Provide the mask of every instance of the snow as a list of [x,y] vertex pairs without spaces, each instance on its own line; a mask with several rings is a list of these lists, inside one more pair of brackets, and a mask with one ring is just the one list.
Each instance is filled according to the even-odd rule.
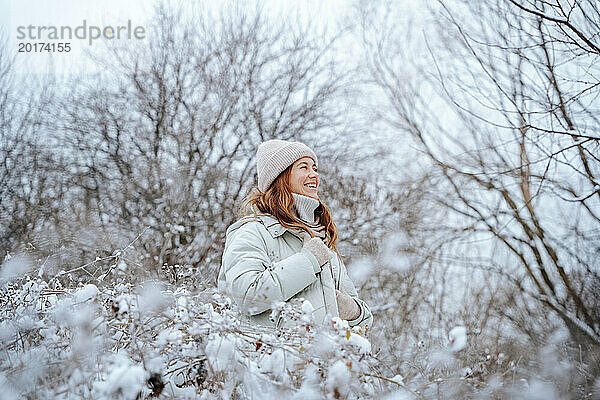
[[305,299],[302,303],[301,308],[302,314],[301,318],[301,322],[308,323],[310,323],[312,319],[312,315],[314,311],[314,308],[311,302]]
[[96,285],[92,284],[87,284],[77,291],[73,295],[75,302],[80,303],[90,300],[93,300],[98,295],[99,291]]
[[341,360],[337,360],[333,365],[328,372],[328,377],[326,383],[327,388],[331,391],[337,390],[340,394],[343,397],[347,395],[351,378],[351,374],[348,366]]
[[416,399],[416,397],[406,390],[401,389],[389,394],[384,397],[382,397],[382,400],[411,400]]
[[112,398],[120,394],[124,399],[131,400],[135,400],[138,395],[145,387],[145,371],[143,367],[131,364],[127,359],[121,359],[113,368],[105,382],[97,383],[96,388],[99,394],[108,398]]
[[281,380],[284,378],[285,368],[286,367],[284,350],[280,349],[275,349],[272,354],[268,354],[264,356],[262,360],[261,359],[257,367],[263,372],[267,372],[273,374],[276,379]]
[[535,379],[528,383],[526,391],[520,391],[520,398],[524,400],[539,400],[556,399],[560,398],[554,386],[551,382],[546,382],[539,380]]
[[205,392],[199,398],[194,387],[186,387],[180,388],[174,385],[170,385],[165,391],[171,395],[175,399],[187,400],[208,399],[212,398],[209,393]]
[[167,330],[163,330],[158,334],[157,339],[157,343],[161,344],[162,345],[166,345],[170,342],[176,342],[182,339],[183,339],[183,334],[180,330],[176,329],[165,329]]
[[368,339],[364,337],[353,332],[350,332],[348,340],[350,343],[358,347],[360,355],[361,354],[367,354],[371,352],[371,344]]
[[148,281],[143,284],[141,289],[138,293],[138,310],[142,313],[150,313],[157,312],[165,308],[168,301],[168,297],[162,293],[165,287],[158,282],[152,281]]
[[347,267],[347,271],[354,284],[358,287],[364,286],[363,285],[373,273],[374,267],[373,261],[369,258],[365,257],[361,257],[354,261]]
[[[442,348],[443,336],[437,342],[431,338],[406,348],[406,359],[428,373],[422,376],[408,364],[390,364],[382,371],[381,354],[388,356],[384,348],[373,349],[370,340],[337,316],[325,325],[313,325],[310,316],[314,310],[310,302],[302,300],[278,304],[276,315],[299,322],[281,330],[249,325],[229,298],[208,290],[205,295],[190,294],[188,290],[148,281],[137,285],[123,282],[108,286],[87,284],[58,294],[56,303],[44,313],[35,312],[49,285],[35,277],[25,282],[13,301],[22,303],[17,307],[3,309],[13,317],[0,322],[0,342],[20,345],[15,339],[19,330],[24,340],[34,339],[26,347],[9,350],[1,361],[0,377],[9,375],[17,398],[25,398],[35,392],[45,398],[61,398],[55,393],[69,393],[70,398],[135,398],[140,392],[143,398],[148,396],[150,390],[146,380],[153,374],[159,376],[163,386],[160,398],[230,398],[235,391],[242,398],[280,398],[315,399],[340,397],[349,399],[366,398],[412,399],[416,390],[441,386],[450,396],[455,385],[468,385],[476,372],[487,372],[476,364],[467,365],[458,349],[466,348],[466,328],[458,325],[448,333],[449,344]],[[560,377],[573,371],[572,367],[557,355],[556,350],[567,337],[564,331],[556,330],[538,358],[542,363],[538,381],[533,380],[525,390],[519,382],[522,372],[514,381],[519,385],[521,398],[535,398],[534,389],[550,395],[557,394],[557,385],[544,386],[543,382],[560,381]],[[496,355],[493,348],[480,354],[480,362],[496,364],[500,359],[507,369],[514,360],[509,353]],[[488,377],[486,383],[490,393],[508,394],[512,387],[505,379]],[[52,379],[55,385],[36,387],[36,382]],[[383,373],[393,379],[374,378]],[[13,366],[7,369],[9,358]]]
[[323,398],[321,392],[315,386],[303,386],[296,392],[292,398],[292,400],[320,400]]
[[126,271],[127,267],[126,263],[122,260],[121,260],[117,263],[116,268],[120,271]]
[[314,353],[322,355],[324,357],[328,357],[332,356],[334,351],[337,344],[334,337],[326,333],[321,332],[317,332],[317,333],[312,340],[311,348]]
[[293,400],[319,400],[323,398],[319,390],[319,380],[318,366],[312,364],[308,365],[304,372],[303,380],[302,384],[300,388],[293,397]]
[[175,233],[184,233],[185,231],[185,227],[181,225],[175,225],[172,227],[172,231]]
[[27,256],[23,255],[16,255],[11,257],[7,257],[6,261],[0,266],[0,283],[12,280],[19,277],[23,275],[32,269],[33,265],[31,261]]
[[4,344],[5,343],[6,343],[12,339],[15,333],[14,329],[12,326],[12,324],[5,320],[6,321],[0,321],[0,343]]
[[453,353],[446,349],[440,348],[432,351],[429,358],[429,365],[435,368],[451,368],[455,367],[456,361]]
[[553,344],[560,344],[568,342],[569,338],[570,340],[570,335],[569,330],[563,327],[555,330],[550,337],[548,341]]
[[403,382],[404,377],[403,376],[398,374],[399,375],[395,375],[393,378],[389,379],[395,382],[400,385],[404,385],[404,380]]
[[350,330],[349,326],[348,321],[342,319],[338,317],[333,317],[332,320],[335,329],[336,329],[340,332],[344,332]]
[[19,331],[22,332],[27,332],[33,330],[38,324],[33,320],[31,316],[27,315],[26,315],[16,320],[16,325]]
[[94,361],[86,358],[86,357],[90,352],[94,352],[94,345],[93,336],[89,335],[88,332],[79,332],[74,335],[71,345],[72,355],[77,358],[81,358],[83,361],[81,362],[92,362]]
[[220,372],[231,370],[236,358],[236,340],[230,335],[226,335],[224,336],[212,336],[209,340],[206,346],[206,355],[213,370]]
[[120,295],[115,298],[114,307],[116,311],[119,315],[122,315],[129,312],[130,310],[130,302],[129,295],[121,294],[123,295]]
[[406,249],[410,247],[408,236],[402,232],[398,232],[387,236],[382,242],[383,246],[379,257],[383,266],[400,273],[406,273],[411,267],[411,260],[409,256],[406,252]]
[[459,351],[465,348],[467,343],[467,331],[466,327],[462,326],[457,326],[450,331],[448,335],[449,342],[448,347],[450,351],[455,352]]
[[19,399],[19,393],[13,389],[11,384],[3,373],[0,373],[0,386],[2,389],[0,396],[1,400],[15,400]]

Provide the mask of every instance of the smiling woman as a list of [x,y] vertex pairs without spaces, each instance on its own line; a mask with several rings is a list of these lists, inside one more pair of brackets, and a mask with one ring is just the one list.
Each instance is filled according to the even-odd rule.
[[292,165],[289,178],[291,191],[295,194],[299,194],[316,199],[318,199],[319,174],[317,172],[317,165],[311,157],[304,157],[296,161],[293,165]]
[[287,301],[297,298],[308,300],[314,308],[313,321],[318,324],[326,323],[333,317],[339,317],[348,321],[350,326],[361,326],[365,331],[372,325],[372,314],[367,304],[360,299],[337,250],[338,231],[328,208],[318,196],[319,176],[317,169],[318,160],[315,152],[303,143],[278,140],[271,140],[260,144],[257,153],[258,184],[246,199],[242,208],[245,216],[228,228],[222,263],[218,279],[219,288],[231,296],[254,323],[281,326],[282,320],[271,321],[271,308],[274,303]]

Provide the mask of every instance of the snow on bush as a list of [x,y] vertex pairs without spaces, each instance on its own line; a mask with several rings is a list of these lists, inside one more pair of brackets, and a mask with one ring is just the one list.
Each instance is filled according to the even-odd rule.
[[250,325],[228,298],[212,288],[191,292],[185,288],[154,281],[138,283],[123,278],[123,269],[115,268],[99,282],[80,284],[61,278],[44,279],[36,275],[14,278],[2,286],[0,337],[2,348],[0,379],[5,389],[1,398],[106,399],[116,398],[131,399],[152,397],[173,398],[261,398],[265,395],[304,398],[336,398],[342,395],[351,398],[364,398],[373,392],[377,379],[369,375],[377,361],[370,355],[370,342],[338,318],[328,326],[317,326],[310,320],[313,309],[310,303],[301,301],[280,304],[276,309],[279,316],[296,321],[295,328],[278,330]]
[[[550,364],[531,377],[516,361],[506,359],[504,354],[484,354],[468,363],[460,357],[470,350],[466,337],[466,328],[460,325],[450,331],[446,347],[443,340],[405,350],[401,364],[391,366],[380,359],[387,348],[374,347],[365,332],[336,317],[324,326],[317,326],[311,319],[313,308],[309,302],[300,300],[273,305],[273,316],[294,322],[279,330],[250,324],[229,298],[210,287],[191,290],[184,284],[174,284],[155,280],[141,282],[126,268],[116,268],[116,262],[98,279],[77,280],[69,272],[48,278],[30,269],[31,275],[11,275],[0,287],[0,382],[2,399],[132,399],[155,398],[191,399],[233,398],[356,399],[361,398],[420,399],[439,398],[439,392],[446,394],[445,398],[486,397],[518,394],[535,399],[534,391],[552,396],[563,392],[552,382],[570,367],[558,358],[554,349],[562,344],[565,334],[558,332],[539,356]],[[375,329],[386,321],[376,321]]]
[[457,326],[452,329],[448,334],[449,342],[448,346],[450,350],[454,352],[459,351],[465,348],[467,343],[467,331],[466,327],[462,326]]
[[384,266],[400,273],[405,273],[411,269],[412,263],[410,255],[407,251],[411,248],[409,239],[404,232],[398,232],[389,235],[381,242],[383,246],[379,255],[380,262]]
[[356,260],[348,267],[348,272],[355,285],[359,287],[363,286],[366,281],[373,275],[374,266],[372,261],[368,257],[364,257]]
[[14,257],[7,255],[0,269],[0,283],[4,283],[22,275],[29,271],[33,266],[31,262],[27,257],[22,255],[18,255]]

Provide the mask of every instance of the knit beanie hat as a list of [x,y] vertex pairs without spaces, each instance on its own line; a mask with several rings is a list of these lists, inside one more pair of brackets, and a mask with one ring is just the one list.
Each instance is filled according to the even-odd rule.
[[277,177],[287,168],[299,159],[307,156],[312,158],[316,164],[318,163],[316,155],[313,150],[306,145],[300,142],[296,142],[274,139],[263,142],[258,148],[257,155],[258,188],[261,192],[265,192]]

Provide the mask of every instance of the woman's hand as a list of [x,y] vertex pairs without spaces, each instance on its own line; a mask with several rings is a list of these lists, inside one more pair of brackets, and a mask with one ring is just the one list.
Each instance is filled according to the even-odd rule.
[[336,289],[336,298],[338,306],[339,318],[346,320],[352,320],[357,319],[360,315],[360,308],[356,301],[351,297],[345,293],[341,291]]
[[332,256],[331,252],[321,239],[316,237],[311,238],[307,233],[303,236],[303,247],[310,251],[314,255],[318,262],[321,267],[330,260]]

